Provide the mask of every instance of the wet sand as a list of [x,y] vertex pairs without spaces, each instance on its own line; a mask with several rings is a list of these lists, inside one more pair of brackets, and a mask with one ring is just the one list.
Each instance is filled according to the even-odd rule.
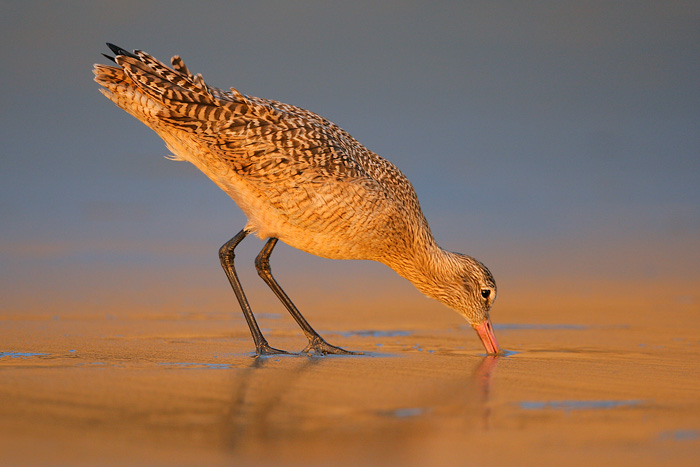
[[[19,312],[5,309],[0,316],[0,463],[4,465],[156,464],[265,465],[277,464],[348,465],[358,464],[453,465],[699,465],[700,461],[700,301],[697,294],[675,296],[678,290],[699,290],[695,284],[630,283],[617,285],[615,298],[607,296],[608,289],[588,282],[585,296],[572,294],[575,288],[551,281],[548,298],[538,297],[533,286],[511,291],[492,311],[498,339],[510,355],[487,358],[474,332],[454,313],[413,294],[397,300],[345,296],[341,307],[354,307],[355,313],[321,312],[325,306],[310,299],[306,317],[333,344],[366,352],[366,356],[340,357],[283,356],[253,359],[252,340],[240,314],[231,302],[232,312],[134,309],[105,312],[83,309]],[[305,343],[294,323],[276,306],[257,311],[271,345],[299,351]],[[671,290],[671,295],[660,297],[659,290]]]

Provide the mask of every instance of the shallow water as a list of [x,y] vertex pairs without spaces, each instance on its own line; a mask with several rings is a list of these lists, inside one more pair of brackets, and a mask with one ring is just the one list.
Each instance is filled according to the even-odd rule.
[[[59,315],[0,315],[0,463],[58,464],[105,463],[314,464],[497,465],[566,464],[698,465],[700,461],[700,333],[694,309],[660,328],[650,318],[625,322],[625,312],[607,324],[574,321],[502,322],[494,326],[501,345],[510,351],[503,357],[486,357],[472,330],[449,315],[404,317],[411,326],[401,329],[395,316],[375,321],[388,327],[368,327],[378,310],[340,318],[341,330],[330,326],[338,316],[321,319],[325,335],[331,343],[367,353],[361,356],[338,357],[278,356],[253,359],[250,337],[241,317],[214,313],[201,315],[130,313],[96,316],[88,312]],[[273,346],[300,350],[305,344],[294,324],[271,313],[261,319]]]

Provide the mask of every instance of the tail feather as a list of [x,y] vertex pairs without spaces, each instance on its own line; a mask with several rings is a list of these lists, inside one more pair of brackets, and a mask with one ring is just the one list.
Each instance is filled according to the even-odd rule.
[[[189,73],[185,73],[169,68],[163,63],[143,51],[137,50],[135,52],[143,64],[150,68],[150,72],[162,78],[176,89],[181,87],[183,97],[191,99],[195,102],[216,105],[220,105],[210,93],[208,88],[201,75],[193,76]],[[185,94],[189,91],[189,95]],[[185,64],[180,60],[183,65]]]
[[171,59],[172,69],[145,52],[138,50],[129,52],[120,47],[108,43],[109,48],[115,53],[116,57],[105,56],[119,66],[99,65],[94,66],[95,81],[104,87],[101,91],[116,104],[152,128],[172,126],[201,135],[215,136],[220,131],[227,131],[244,126],[251,120],[264,120],[271,123],[279,120],[278,110],[263,100],[249,98],[232,88],[230,92],[208,86],[200,74],[193,75],[178,55]]
[[179,72],[193,79],[193,76],[179,55],[176,55],[171,58],[171,63],[174,69]]
[[[174,116],[201,115],[201,109],[191,109],[190,105],[221,106],[228,107],[230,103],[240,104],[234,107],[239,107],[242,102],[235,102],[234,98],[214,88],[212,93],[200,74],[192,75],[180,57],[176,56],[172,58],[173,68],[169,67],[145,52],[136,50],[132,53],[118,46],[108,43],[109,48],[116,54],[115,58],[105,55],[109,59],[118,64],[120,68],[102,65],[95,65],[95,81],[114,93],[117,88],[122,91],[121,86],[132,87],[132,91],[136,91],[147,96],[161,104],[168,111],[163,111],[163,116]],[[217,117],[221,117],[221,113],[217,111]],[[235,110],[227,107],[226,111]]]
[[146,95],[140,92],[138,88],[125,73],[122,68],[99,64],[95,64],[93,71],[95,75],[95,81],[104,87],[99,91],[119,107],[126,111],[150,127],[153,128],[159,114],[166,110],[162,104]]
[[111,43],[106,43],[106,44],[115,55],[120,56],[118,55],[129,56],[133,58],[137,58],[136,57],[133,53],[129,52],[122,48]]

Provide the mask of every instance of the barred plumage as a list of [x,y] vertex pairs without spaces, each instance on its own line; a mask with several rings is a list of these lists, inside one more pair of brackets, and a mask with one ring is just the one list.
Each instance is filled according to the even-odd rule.
[[94,65],[95,81],[103,86],[102,93],[117,105],[153,129],[165,142],[175,160],[190,161],[233,198],[249,219],[244,230],[221,249],[222,263],[246,315],[259,355],[273,351],[259,332],[251,313],[246,312],[247,302],[233,270],[233,247],[251,231],[263,239],[270,239],[258,260],[258,270],[300,323],[310,341],[307,351],[336,354],[342,350],[325,343],[308,325],[284,294],[271,276],[267,259],[277,239],[311,254],[336,259],[368,259],[382,262],[409,280],[423,293],[439,300],[463,314],[479,333],[489,354],[499,351],[489,321],[488,312],[495,297],[495,282],[487,268],[471,257],[442,250],[433,238],[411,183],[394,165],[367,149],[341,128],[315,113],[281,102],[244,95],[233,88],[227,91],[208,86],[200,75],[193,75],[179,56],[172,57],[172,69],[141,50],[129,52],[110,44],[117,66]]

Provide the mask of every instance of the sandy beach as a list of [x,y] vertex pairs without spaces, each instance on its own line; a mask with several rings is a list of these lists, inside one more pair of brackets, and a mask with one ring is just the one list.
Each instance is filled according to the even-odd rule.
[[[700,1],[595,2],[167,2],[48,2],[2,2],[0,64],[0,466],[499,466],[700,466],[700,68],[698,64]],[[291,355],[256,358],[250,332],[220,264],[219,248],[248,224],[242,209],[197,167],[168,157],[189,146],[174,136],[167,148],[155,133],[104,98],[91,71],[94,63],[109,64],[105,41],[167,61],[176,54],[211,86],[301,107],[332,121],[370,150],[395,164],[411,182],[439,247],[478,258],[493,274],[485,299],[497,298],[489,313],[503,356],[488,357],[475,331],[459,314],[418,292],[412,284],[378,262],[323,260],[279,241],[270,260],[275,277],[306,319],[331,344],[365,353],[354,356]],[[202,140],[223,148],[228,130],[252,157],[234,170],[252,174],[266,153],[284,167],[296,156],[268,149],[300,138],[302,127],[214,121],[224,114],[195,98],[197,123],[147,104],[145,113],[209,133]],[[273,347],[299,353],[308,340],[255,270],[255,260],[265,243],[250,236],[236,250],[236,270],[264,335]],[[300,184],[266,185],[259,194],[301,195],[298,207],[334,226],[355,218],[355,208],[327,217],[305,200],[318,199],[306,182],[323,192],[339,179],[297,169]],[[386,219],[322,240],[315,220],[307,234],[325,252],[347,247],[363,232],[389,252],[416,241],[387,242],[386,227],[396,223],[381,210],[364,210],[366,219]],[[346,166],[350,138],[326,144],[327,123],[318,123],[300,147],[324,160],[331,153],[344,162],[325,174],[345,174],[367,187],[364,168]],[[258,116],[278,121],[291,108],[276,104]],[[363,190],[338,191],[355,206],[367,204]],[[389,170],[375,187],[401,179]],[[415,207],[411,197],[382,195],[380,200],[400,199]],[[153,77],[138,80],[155,93]]]
[[[331,343],[367,353],[363,356],[337,357],[280,356],[254,359],[250,336],[240,313],[135,310],[105,313],[78,310],[51,313],[4,313],[0,318],[0,462],[5,465],[157,464],[264,465],[355,465],[359,463],[417,465],[696,465],[700,460],[700,311],[695,297],[660,303],[644,284],[629,284],[629,292],[612,303],[594,295],[581,302],[541,301],[537,316],[528,316],[515,300],[504,299],[494,311],[496,332],[508,356],[487,357],[472,330],[449,310],[424,309],[428,303],[410,295],[402,308],[367,302],[354,313],[320,312],[322,305],[309,298],[309,318]],[[290,318],[276,311],[261,310],[260,322],[273,346],[300,351],[305,341]],[[658,326],[659,306],[671,319]],[[520,303],[528,303],[525,289],[520,291]],[[360,298],[343,306],[355,306]]]

